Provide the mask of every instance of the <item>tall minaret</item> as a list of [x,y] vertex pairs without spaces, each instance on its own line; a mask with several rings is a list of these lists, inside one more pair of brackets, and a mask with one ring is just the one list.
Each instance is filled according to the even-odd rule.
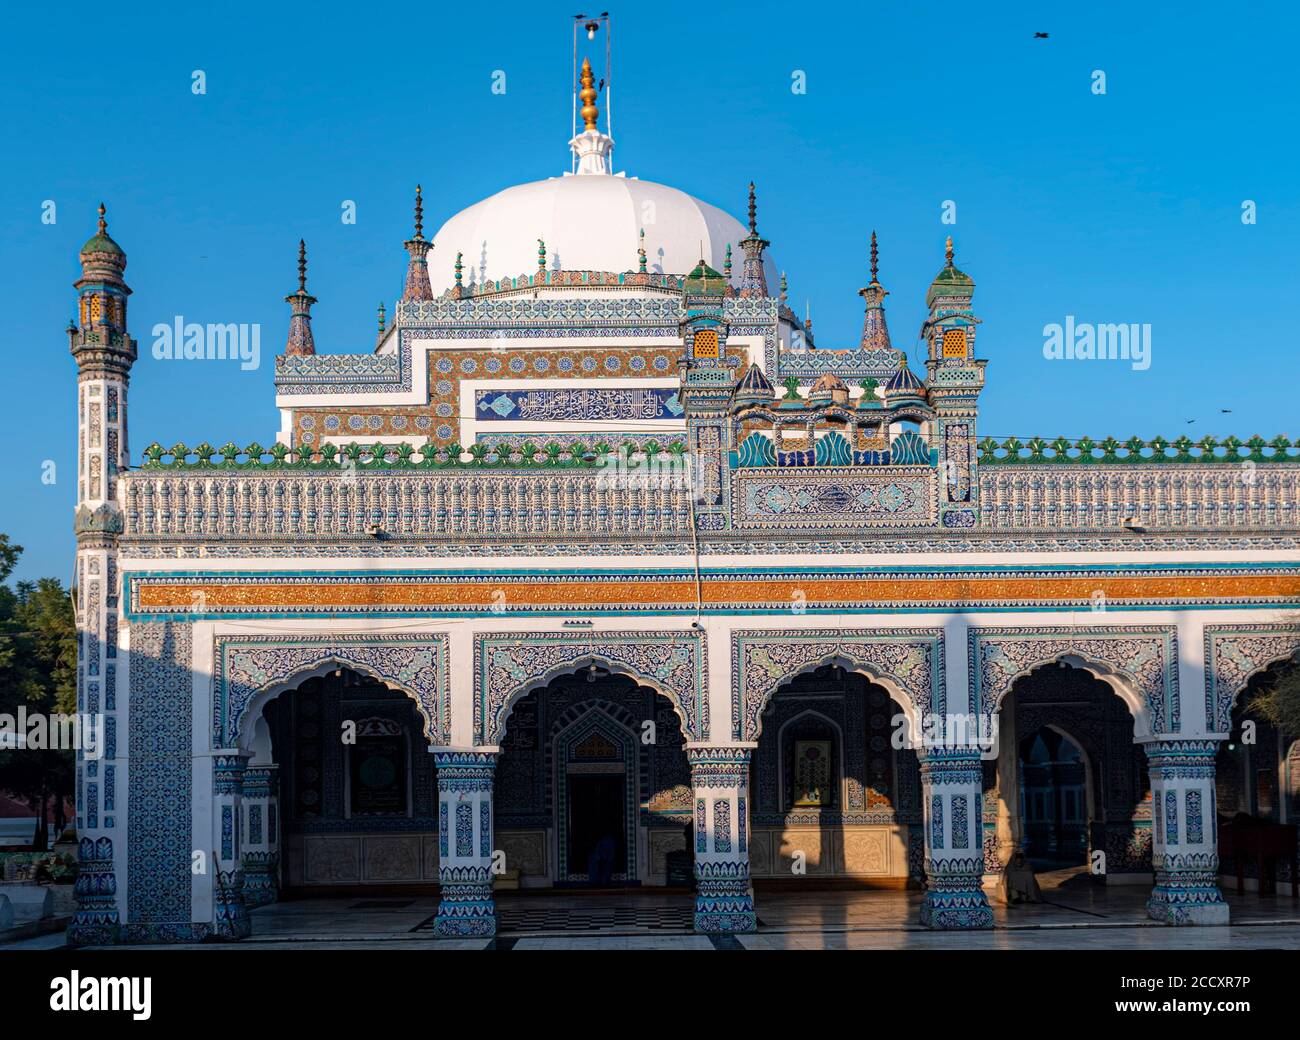
[[100,205],[97,233],[81,249],[82,276],[73,284],[79,293],[79,329],[74,322],[68,329],[71,352],[78,365],[78,498],[74,526],[77,542],[78,714],[103,734],[103,745],[93,749],[100,757],[87,757],[85,746],[77,754],[77,825],[81,870],[75,887],[79,904],[68,934],[73,943],[113,942],[119,927],[114,859],[125,857],[125,759],[119,759],[117,686],[118,598],[117,549],[124,522],[117,498],[118,475],[128,464],[127,393],[130,370],[137,356],[137,343],[127,333],[127,298],[131,292],[122,277],[128,258],[108,234],[104,206]]

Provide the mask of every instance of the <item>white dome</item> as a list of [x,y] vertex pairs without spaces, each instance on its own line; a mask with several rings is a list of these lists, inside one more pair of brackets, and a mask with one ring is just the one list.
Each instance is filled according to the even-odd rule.
[[[435,235],[428,261],[432,288],[436,296],[453,285],[456,253],[463,253],[464,284],[534,274],[538,265],[538,238],[546,243],[548,269],[621,272],[638,270],[639,231],[644,228],[648,272],[684,275],[694,268],[702,253],[714,269],[722,271],[727,244],[733,247],[733,283],[739,285],[743,256],[739,244],[748,230],[728,214],[677,189],[652,182],[606,174],[578,174],[527,183],[506,189],[452,216]],[[769,292],[777,292],[776,270],[771,258],[764,256]]]

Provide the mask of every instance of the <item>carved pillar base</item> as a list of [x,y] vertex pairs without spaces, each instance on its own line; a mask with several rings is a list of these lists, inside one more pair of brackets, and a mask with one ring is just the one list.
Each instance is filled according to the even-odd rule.
[[439,752],[434,754],[438,780],[439,812],[439,869],[440,899],[435,921],[435,934],[445,937],[490,937],[496,934],[496,914],[492,891],[493,832],[492,795],[496,755],[488,752]]
[[244,855],[244,898],[246,907],[250,909],[278,902],[279,893],[279,856],[277,852],[251,852]]
[[920,913],[921,924],[934,929],[991,929],[994,917],[982,885],[984,866],[982,827],[982,768],[978,749],[929,749],[920,754],[925,816],[925,868],[927,887]]
[[111,839],[106,836],[95,839],[84,837],[79,841],[79,873],[73,889],[78,905],[67,931],[67,939],[70,945],[103,945],[118,942],[120,923],[116,902],[116,884],[113,859],[113,847]]
[[1218,886],[1217,817],[1215,798],[1215,757],[1217,742],[1205,740],[1165,740],[1146,744],[1152,790],[1153,863],[1156,883],[1147,904],[1149,918],[1171,925],[1227,925],[1230,911]]
[[694,851],[697,892],[694,918],[696,931],[708,933],[743,933],[756,931],[756,917],[749,868],[748,837],[748,788],[751,747],[694,747],[687,749],[694,794]]

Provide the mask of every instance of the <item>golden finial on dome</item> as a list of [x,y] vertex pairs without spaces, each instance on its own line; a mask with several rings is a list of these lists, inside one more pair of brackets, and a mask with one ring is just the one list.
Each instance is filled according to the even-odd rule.
[[954,262],[954,250],[952,237],[949,235],[946,240],[946,266],[952,267]]
[[579,96],[583,103],[580,113],[584,121],[584,130],[597,130],[597,122],[599,114],[599,110],[594,103],[598,95],[594,85],[595,79],[589,58],[584,58],[580,76],[581,88]]

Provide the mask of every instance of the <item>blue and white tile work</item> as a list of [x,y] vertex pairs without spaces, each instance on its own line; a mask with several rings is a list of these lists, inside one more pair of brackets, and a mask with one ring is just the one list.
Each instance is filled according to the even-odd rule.
[[[668,186],[608,173],[609,138],[590,125],[573,139],[577,174],[501,191],[424,238],[421,194],[401,294],[372,351],[316,355],[305,255],[275,376],[280,425],[267,444],[152,445],[133,459],[127,445],[128,380],[139,349],[127,330],[126,254],[101,227],[81,251],[80,323],[68,331],[78,369],[77,703],[105,717],[105,761],[81,756],[76,780],[82,869],[71,936],[78,943],[190,941],[257,931],[256,907],[290,894],[437,888],[436,935],[491,938],[497,931],[495,889],[585,885],[694,886],[697,931],[744,934],[760,926],[752,879],[922,888],[920,920],[933,929],[991,928],[990,893],[1014,855],[1047,846],[1102,868],[1097,884],[1152,882],[1147,913],[1169,926],[1225,923],[1217,857],[1220,819],[1249,810],[1278,823],[1300,814],[1298,735],[1273,732],[1255,754],[1278,783],[1261,797],[1233,738],[1260,687],[1300,663],[1300,455],[1288,439],[977,439],[987,366],[1008,360],[993,323],[984,326],[952,242],[928,288],[918,357],[891,345],[874,238],[860,340],[817,346],[779,288],[752,185],[745,224]],[[659,219],[643,229],[629,200],[654,199]],[[1072,806],[1070,819],[1038,816],[1047,803]],[[493,244],[472,241],[491,212]]]

